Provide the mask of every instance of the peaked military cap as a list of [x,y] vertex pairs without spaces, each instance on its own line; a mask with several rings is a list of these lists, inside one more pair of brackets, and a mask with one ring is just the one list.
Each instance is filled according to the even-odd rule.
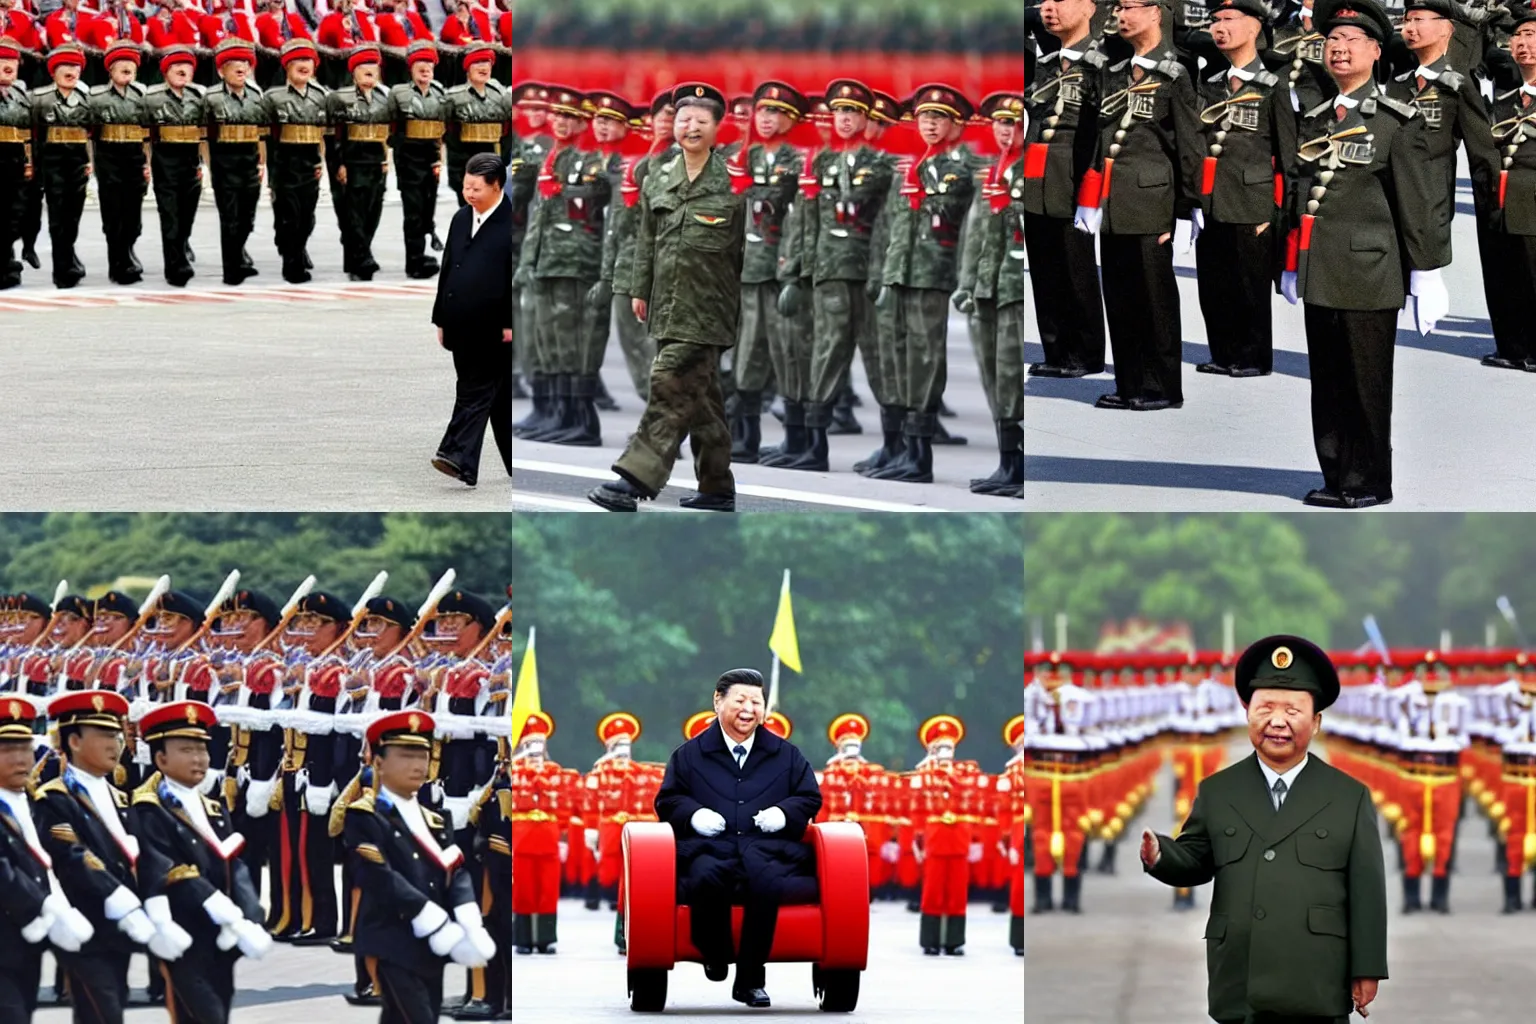
[[607,90],[597,90],[586,95],[585,104],[589,113],[595,117],[606,117],[627,124],[638,115],[631,104],[617,93]]
[[1235,669],[1234,684],[1237,694],[1245,706],[1251,702],[1253,690],[1263,688],[1307,691],[1313,694],[1315,711],[1322,711],[1338,698],[1340,683],[1336,668],[1325,652],[1316,645],[1300,637],[1282,634],[1266,637],[1249,646],[1239,658]]
[[868,114],[874,104],[874,96],[870,88],[861,82],[851,79],[836,79],[829,83],[824,94],[825,103],[833,110],[845,108]]
[[415,612],[397,599],[386,596],[377,596],[369,600],[365,606],[368,615],[381,617],[397,624],[408,630],[415,625],[416,617]]
[[1272,12],[1267,0],[1206,0],[1206,7],[1212,14],[1224,10],[1234,10],[1258,19],[1263,23],[1268,24],[1272,19]]
[[914,114],[930,111],[941,113],[958,121],[968,121],[975,111],[973,105],[959,90],[941,83],[931,83],[920,88],[912,95],[911,103]]
[[777,80],[768,80],[759,85],[752,95],[753,106],[766,106],[789,114],[797,120],[804,117],[808,111],[808,103],[805,96],[788,84]]
[[1384,43],[1392,37],[1394,30],[1385,9],[1375,0],[1320,0],[1314,15],[1314,24],[1324,36],[1341,27],[1356,27],[1380,43]]
[[991,94],[983,100],[979,112],[981,117],[990,120],[1019,122],[1023,115],[1023,99],[1021,94],[1003,91]]
[[710,100],[719,105],[723,110],[728,109],[726,99],[720,90],[708,84],[699,82],[691,82],[679,85],[674,88],[671,95],[672,103],[675,109],[684,99],[701,99]]

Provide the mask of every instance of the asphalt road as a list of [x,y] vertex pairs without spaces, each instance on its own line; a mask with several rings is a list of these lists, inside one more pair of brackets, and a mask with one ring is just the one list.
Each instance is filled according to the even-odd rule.
[[[1196,888],[1196,910],[1181,913],[1171,910],[1172,890],[1142,873],[1135,856],[1141,830],[1147,826],[1167,835],[1172,827],[1172,770],[1165,768],[1139,819],[1129,825],[1117,850],[1117,875],[1087,874],[1083,884],[1081,915],[1053,913],[1027,917],[1028,1024],[1186,1024],[1207,1019],[1205,955],[1202,936],[1210,903],[1210,886]],[[1457,838],[1456,869],[1450,889],[1451,914],[1401,914],[1402,889],[1393,846],[1385,841],[1389,919],[1388,965],[1390,974],[1370,1008],[1371,1024],[1481,1024],[1526,1019],[1536,994],[1536,977],[1528,967],[1536,953],[1536,914],[1501,916],[1502,882],[1493,870],[1494,847],[1484,819],[1466,803]],[[1231,750],[1231,759],[1248,755],[1246,738]],[[1091,855],[1096,865],[1102,844],[1094,842]],[[1428,881],[1421,885],[1427,903]]]
[[[0,495],[11,510],[282,510],[351,511],[399,508],[427,511],[506,511],[508,485],[489,436],[475,490],[441,475],[428,465],[452,409],[454,380],[451,358],[437,345],[429,317],[436,282],[405,279],[399,203],[389,194],[373,251],[383,267],[372,283],[347,282],[330,201],[323,194],[311,247],[315,280],[303,286],[285,286],[272,237],[271,207],[263,201],[248,248],[261,274],[235,289],[219,282],[217,212],[206,201],[199,211],[192,238],[198,275],[185,290],[164,283],[156,214],[148,202],[138,254],[146,269],[145,282],[129,287],[110,286],[105,277],[106,252],[97,208],[86,207],[78,252],[90,275],[79,288],[59,292],[50,284],[46,225],[39,245],[43,271],[27,270],[21,287],[0,292],[4,345],[0,350],[0,428],[8,455],[0,459]],[[437,226],[444,236],[455,202],[445,189],[439,199]]]
[[[1184,408],[1153,413],[1095,410],[1093,400],[1114,388],[1110,374],[1075,380],[1028,379],[1026,386],[1026,507],[1031,510],[1246,510],[1297,508],[1304,493],[1321,485],[1310,429],[1308,365],[1301,308],[1273,297],[1275,373],[1266,378],[1234,379],[1195,373],[1192,366],[1209,359],[1190,252],[1175,254],[1182,313]],[[1399,331],[1395,364],[1393,435],[1395,510],[1525,510],[1536,504],[1536,465],[1509,439],[1529,436],[1536,426],[1536,374],[1483,368],[1477,360],[1494,348],[1487,317],[1467,182],[1463,178],[1453,233],[1454,263],[1444,271],[1452,312],[1429,336]],[[1032,303],[1026,321],[1026,361],[1042,360]]]
[[[917,943],[918,917],[893,902],[872,905],[869,965],[862,977],[858,1010],[839,1019],[874,1022],[964,1021],[968,1024],[1018,1024],[1025,1011],[1024,962],[1007,946],[1007,915],[992,914],[985,904],[971,904],[965,957],[924,957]],[[558,922],[560,939],[555,956],[513,956],[513,1019],[541,1024],[586,1024],[634,1019],[628,1003],[624,962],[612,943],[614,916],[610,911],[586,912],[580,900],[561,900]],[[667,1015],[699,1019],[744,1019],[765,1016],[777,1021],[829,1020],[816,1009],[809,964],[768,964],[766,978],[772,1008],[752,1009],[730,1000],[729,983],[709,983],[699,964],[687,963],[676,966],[669,977]]]
[[[860,358],[854,360],[854,387],[865,403],[854,412],[864,431],[861,435],[840,435],[829,438],[831,472],[823,473],[784,470],[752,465],[733,465],[737,483],[737,511],[915,511],[1021,510],[1013,500],[970,494],[969,479],[990,475],[998,462],[995,437],[964,317],[952,316],[949,327],[947,404],[958,415],[942,420],[948,432],[969,438],[965,446],[936,446],[934,457],[935,483],[927,485],[870,480],[853,473],[851,467],[880,445],[879,410],[872,398]],[[603,447],[577,448],[520,440],[514,442],[514,510],[599,510],[583,496],[600,481],[614,478],[609,468],[623,450],[645,407],[633,388],[615,335],[611,337],[601,375],[621,410],[602,414]],[[677,500],[693,492],[691,454],[686,444],[669,486],[655,502],[641,504],[642,511],[677,510]],[[763,416],[764,446],[780,444],[783,430],[772,416]],[[532,410],[529,401],[514,402],[515,420]]]

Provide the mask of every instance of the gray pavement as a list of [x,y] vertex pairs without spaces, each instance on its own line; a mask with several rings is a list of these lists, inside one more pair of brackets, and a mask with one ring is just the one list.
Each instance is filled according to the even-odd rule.
[[[998,461],[994,431],[964,317],[952,316],[949,327],[947,404],[958,415],[942,420],[949,433],[969,438],[966,446],[935,446],[933,485],[913,484],[865,479],[851,469],[880,445],[879,408],[874,404],[860,358],[854,359],[853,385],[865,404],[854,412],[865,433],[830,437],[830,473],[793,471],[750,465],[735,465],[738,511],[967,511],[971,510],[1016,511],[1021,507],[1007,499],[970,494],[969,479],[990,475]],[[622,452],[645,407],[632,386],[616,336],[611,337],[601,375],[621,410],[602,414],[603,447],[577,448],[520,440],[514,441],[514,508],[521,510],[599,510],[583,497],[597,482],[614,478],[608,468]],[[677,500],[693,492],[691,452],[685,445],[670,485],[654,503],[642,503],[642,511],[677,510]],[[783,431],[776,419],[763,416],[764,446],[781,443]],[[514,402],[514,419],[519,419],[532,409],[529,401]]]
[[[992,914],[984,904],[971,905],[965,958],[923,956],[917,944],[918,916],[893,903],[872,904],[869,966],[862,976],[858,1009],[840,1019],[876,1022],[964,1021],[968,1024],[1018,1024],[1024,1013],[1024,962],[1007,947],[1007,916]],[[584,1024],[635,1019],[629,1009],[624,961],[612,944],[613,914],[585,911],[579,900],[560,901],[558,954],[550,957],[513,957],[513,1019],[541,1024]],[[698,1019],[745,1019],[765,1016],[784,1021],[830,1020],[816,1009],[809,964],[768,964],[766,988],[774,1004],[768,1009],[750,1009],[730,999],[730,983],[709,983],[699,964],[687,963],[676,966],[669,977],[667,1014]]]
[[[1196,910],[1180,913],[1171,910],[1172,890],[1143,875],[1136,859],[1141,829],[1148,827],[1167,834],[1172,826],[1173,773],[1166,767],[1140,818],[1129,826],[1117,852],[1117,875],[1090,873],[1084,878],[1081,915],[1055,913],[1029,916],[1027,926],[1028,1024],[1188,1024],[1206,1019],[1206,977],[1203,933],[1210,902],[1210,886],[1196,888]],[[1493,870],[1494,847],[1484,819],[1466,803],[1457,838],[1457,864],[1451,887],[1451,914],[1401,915],[1401,883],[1392,846],[1386,843],[1389,913],[1388,980],[1382,982],[1377,1000],[1369,1007],[1371,1024],[1481,1024],[1528,1019],[1536,991],[1536,977],[1528,968],[1536,954],[1536,914],[1500,916],[1502,882]],[[1246,738],[1230,756],[1247,756]],[[1101,844],[1093,843],[1092,856],[1096,864]]]
[[[1309,384],[1302,308],[1273,297],[1275,372],[1271,377],[1236,380],[1193,372],[1209,356],[1190,253],[1175,253],[1182,312],[1184,408],[1148,414],[1099,410],[1091,403],[1114,386],[1110,374],[1075,380],[1029,379],[1026,385],[1026,507],[1031,510],[1231,510],[1296,508],[1305,492],[1321,484],[1310,431]],[[1399,331],[1395,365],[1393,434],[1395,510],[1522,510],[1536,504],[1536,464],[1505,439],[1529,435],[1536,426],[1536,374],[1482,368],[1478,360],[1494,348],[1487,316],[1469,194],[1463,178],[1453,233],[1454,263],[1444,271],[1453,314],[1427,336]],[[1043,359],[1032,302],[1026,325],[1026,361]]]
[[[99,213],[87,208],[78,252],[90,275],[79,288],[60,292],[50,285],[46,228],[39,242],[44,271],[26,270],[22,287],[0,292],[5,344],[0,352],[0,429],[11,457],[0,459],[0,495],[11,510],[339,510],[506,511],[508,485],[489,435],[475,490],[441,475],[428,465],[452,409],[454,380],[451,357],[438,346],[429,318],[436,283],[406,280],[398,201],[387,202],[374,248],[383,269],[371,283],[347,282],[330,201],[323,195],[311,244],[315,282],[285,286],[272,239],[271,208],[264,198],[248,248],[261,274],[235,289],[220,284],[216,210],[202,206],[192,235],[198,275],[187,289],[173,289],[163,282],[157,221],[150,202],[138,251],[147,271],[144,283],[124,288],[107,283]],[[444,189],[436,213],[439,235],[445,235],[455,202]]]

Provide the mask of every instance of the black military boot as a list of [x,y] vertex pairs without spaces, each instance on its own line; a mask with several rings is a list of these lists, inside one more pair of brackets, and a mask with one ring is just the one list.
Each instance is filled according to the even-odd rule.
[[532,920],[530,916],[521,914],[513,916],[513,944],[517,953],[521,955],[528,955],[532,953],[533,941],[533,935]]
[[940,954],[941,947],[940,934],[940,919],[937,915],[923,914],[920,919],[919,939],[922,950],[925,955],[936,956]]
[[593,375],[596,381],[596,391],[594,397],[596,408],[602,411],[619,411],[619,407],[608,391],[600,375]]
[[1448,905],[1449,875],[1444,876],[1432,876],[1431,883],[1431,893],[1429,909],[1442,914],[1450,914],[1450,909]]
[[733,430],[733,441],[731,454],[732,462],[750,464],[758,462],[761,448],[761,401],[759,392],[738,392],[737,413],[739,430]]
[[541,954],[554,954],[557,940],[557,917],[552,914],[537,914],[530,915],[533,944],[537,952]]
[[585,896],[584,905],[585,909],[592,911],[601,910],[601,902],[600,887],[595,873],[589,882]]
[[881,406],[880,415],[883,440],[882,446],[865,459],[855,463],[853,469],[861,475],[868,475],[874,471],[883,468],[903,452],[902,433],[902,425],[904,410],[899,406],[888,406]]
[[964,950],[966,926],[966,915],[946,916],[941,919],[941,928],[940,935],[944,955],[957,956],[964,956]]
[[577,412],[574,390],[575,374],[557,374],[554,379],[553,398],[549,422],[543,430],[528,432],[525,436],[528,440],[543,441],[569,430],[578,425]]
[[1404,903],[1403,914],[1418,912],[1423,909],[1421,899],[1419,878],[1405,875],[1403,880],[1404,888]]
[[807,438],[805,422],[805,402],[786,398],[784,426],[785,434],[783,444],[770,449],[761,449],[758,461],[760,465],[776,467],[799,457],[806,449]]
[[1517,876],[1512,877],[1507,875],[1503,878],[1504,892],[1504,900],[1501,914],[1517,913],[1523,910],[1521,891],[1521,878]]
[[1074,913],[1081,913],[1080,901],[1081,875],[1069,877],[1064,877],[1062,903],[1060,908],[1064,911]]
[[1024,915],[1013,915],[1010,920],[1009,933],[1009,944],[1017,956],[1024,956]]
[[[933,444],[949,446],[960,446],[968,444],[968,438],[964,436],[950,433],[941,422],[937,422],[933,436]],[[948,415],[952,417],[954,415],[951,411]]]
[[528,433],[544,429],[549,412],[554,379],[548,374],[536,373],[531,376],[529,384],[531,389],[533,406],[528,415],[514,424],[514,436],[521,437]]
[[778,468],[808,471],[825,472],[829,470],[829,456],[828,435],[832,417],[832,408],[825,403],[806,403],[804,409],[806,440],[805,449],[795,458],[775,463]]
[[600,386],[600,379],[595,375],[581,375],[572,378],[570,415],[573,425],[564,431],[542,434],[536,439],[564,445],[593,447],[602,445],[601,428],[596,403],[596,393]]
[[827,429],[828,434],[841,435],[845,434],[852,435],[862,434],[862,427],[855,417],[853,411],[853,394],[851,386],[846,385],[838,393],[832,408],[830,420]]
[[1111,875],[1115,875],[1115,850],[1117,845],[1115,841],[1106,841],[1104,846],[1099,863],[1096,869],[1097,873]]
[[1038,876],[1034,876],[1035,897],[1034,904],[1029,913],[1034,914],[1051,912],[1056,909],[1053,901],[1052,888],[1053,876]]

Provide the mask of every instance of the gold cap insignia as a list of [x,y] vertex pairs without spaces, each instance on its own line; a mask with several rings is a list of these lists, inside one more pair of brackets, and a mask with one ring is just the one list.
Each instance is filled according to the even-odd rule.
[[695,96],[699,97],[703,97],[705,95],[705,91],[703,87],[696,87],[695,92]]
[[189,705],[186,711],[185,717],[188,724],[196,725],[199,722],[198,709],[194,706]]
[[936,89],[931,91],[930,96],[931,100],[937,101],[942,99],[942,92]]
[[1284,670],[1288,668],[1293,661],[1294,657],[1292,652],[1288,647],[1280,646],[1275,649],[1272,653],[1271,658],[1272,665],[1277,669]]
[[17,701],[11,701],[8,706],[8,712],[12,718],[19,718],[22,713],[21,704]]
[[100,696],[96,696],[92,698],[92,705],[93,709],[99,712],[104,709],[104,699]]
[[408,719],[408,724],[410,729],[413,733],[419,730],[421,723],[420,715],[412,714]]

